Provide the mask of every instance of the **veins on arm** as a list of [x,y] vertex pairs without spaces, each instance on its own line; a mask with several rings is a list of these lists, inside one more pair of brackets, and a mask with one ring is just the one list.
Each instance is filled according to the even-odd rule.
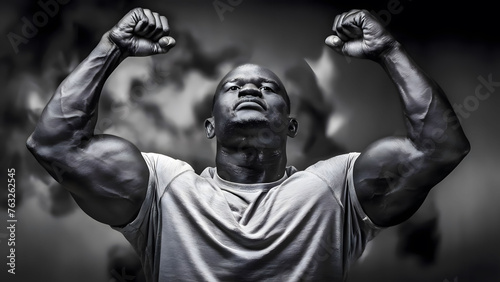
[[354,169],[354,178],[356,190],[359,199],[368,216],[377,224],[384,226],[395,225],[409,218],[420,206],[430,190],[453,170],[468,153],[470,145],[461,127],[449,122],[453,120],[454,112],[442,89],[417,66],[398,43],[395,48],[384,56],[379,62],[391,78],[400,94],[407,132],[406,136],[385,138],[374,143],[364,150],[356,161]]
[[127,140],[112,135],[94,135],[99,97],[105,81],[109,75],[122,60],[121,52],[105,35],[99,44],[87,58],[64,80],[44,110],[34,131],[27,141],[27,147],[43,167],[70,192],[83,210],[95,219],[106,224],[121,225],[128,223],[138,211],[145,196],[149,175],[149,170],[139,150]]

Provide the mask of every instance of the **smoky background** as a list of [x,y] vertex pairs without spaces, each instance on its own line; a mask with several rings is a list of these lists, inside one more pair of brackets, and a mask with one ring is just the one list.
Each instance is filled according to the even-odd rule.
[[[318,160],[347,152],[362,150],[373,141],[386,136],[405,133],[401,109],[395,88],[381,68],[373,62],[341,57],[324,45],[324,39],[330,34],[335,15],[353,8],[363,8],[377,14],[423,69],[441,85],[458,114],[473,150],[460,165],[430,193],[422,208],[407,223],[384,230],[369,245],[363,256],[351,269],[349,281],[494,281],[500,280],[500,228],[497,217],[500,213],[500,187],[498,138],[499,132],[500,41],[494,6],[484,0],[463,2],[416,0],[350,1],[261,1],[239,0],[193,1],[136,1],[27,0],[14,2],[1,1],[0,28],[3,38],[0,42],[0,116],[2,182],[6,185],[0,191],[0,281],[143,281],[139,263],[132,250],[121,234],[85,215],[66,192],[47,174],[26,149],[25,141],[33,129],[42,110],[61,81],[86,57],[102,36],[131,9],[138,6],[151,9],[167,16],[177,46],[167,54],[141,58],[127,58],[107,81],[102,94],[96,133],[114,134],[130,140],[142,151],[161,153],[187,161],[199,172],[205,167],[214,165],[215,143],[204,136],[203,122],[210,114],[212,95],[220,78],[234,66],[247,62],[265,65],[275,71],[284,81],[292,101],[292,114],[300,121],[299,135],[288,143],[289,164],[302,169]],[[16,276],[7,272],[7,168],[16,168]]]

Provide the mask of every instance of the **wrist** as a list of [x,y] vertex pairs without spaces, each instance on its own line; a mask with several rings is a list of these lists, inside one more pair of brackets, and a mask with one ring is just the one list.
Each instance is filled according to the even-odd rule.
[[397,61],[401,56],[404,52],[403,46],[397,41],[393,41],[385,50],[380,53],[376,60],[377,61],[382,64],[386,64],[388,63]]
[[119,48],[119,46],[115,44],[111,38],[110,39],[109,33],[111,32],[107,31],[101,38],[96,49],[100,50],[105,53],[110,55],[117,56],[120,60],[120,62],[124,60],[124,59],[129,56]]

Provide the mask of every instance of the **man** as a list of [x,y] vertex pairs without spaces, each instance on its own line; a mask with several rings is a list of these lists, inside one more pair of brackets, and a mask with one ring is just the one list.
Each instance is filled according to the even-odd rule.
[[137,8],[128,13],[117,25],[104,35],[96,48],[62,83],[45,109],[35,130],[26,145],[51,175],[64,185],[84,211],[96,220],[112,226],[124,234],[138,252],[148,281],[299,281],[340,281],[346,279],[349,266],[362,252],[366,244],[382,228],[400,223],[410,217],[420,206],[430,189],[454,169],[469,151],[469,144],[443,91],[413,63],[403,48],[372,15],[365,11],[353,10],[335,17],[332,36],[326,38],[326,44],[342,55],[373,60],[382,66],[395,84],[400,94],[407,128],[407,136],[385,138],[368,147],[364,152],[341,155],[315,164],[303,171],[286,166],[286,139],[297,134],[298,122],[289,116],[290,104],[285,88],[277,76],[267,68],[250,64],[243,65],[228,73],[216,88],[211,116],[205,123],[207,137],[217,140],[216,168],[208,168],[198,176],[187,163],[162,155],[141,152],[132,144],[116,136],[94,134],[99,96],[105,80],[118,64],[128,56],[144,56],[167,52],[176,42],[168,36],[169,28],[166,18],[149,10]]

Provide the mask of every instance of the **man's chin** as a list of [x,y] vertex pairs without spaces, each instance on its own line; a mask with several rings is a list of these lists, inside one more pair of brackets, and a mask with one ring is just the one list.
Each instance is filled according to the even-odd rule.
[[239,123],[243,125],[256,123],[257,124],[263,122],[268,122],[266,116],[263,112],[255,110],[248,110],[244,109],[246,110],[239,110],[234,112],[234,114],[231,119],[231,122]]
[[230,121],[228,124],[229,127],[235,129],[242,129],[261,128],[265,128],[269,127],[269,122],[266,118],[262,117],[244,117],[246,118],[241,118],[234,120]]
[[227,121],[224,127],[223,131],[227,134],[233,135],[248,134],[252,135],[254,130],[259,130],[271,127],[270,126],[270,123],[265,116],[259,115],[238,115]]

